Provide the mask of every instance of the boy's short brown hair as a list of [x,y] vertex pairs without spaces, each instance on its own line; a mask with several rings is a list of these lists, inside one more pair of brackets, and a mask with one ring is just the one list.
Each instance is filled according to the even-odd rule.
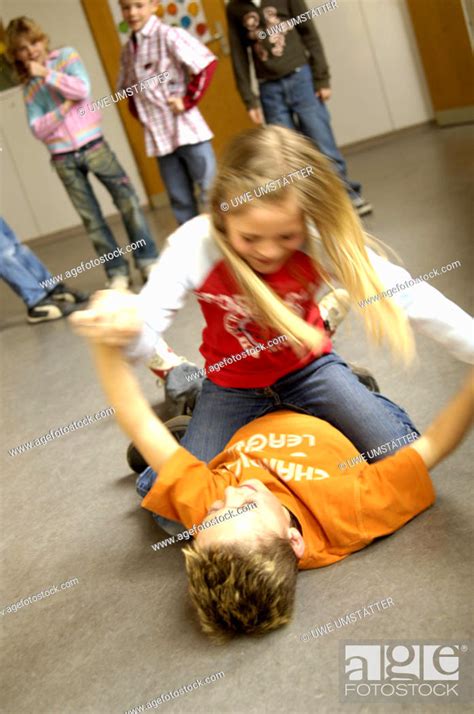
[[293,611],[296,584],[298,559],[288,539],[276,536],[260,543],[251,550],[243,544],[223,544],[202,548],[196,543],[184,549],[190,596],[196,609],[203,631],[214,639],[222,642],[236,634],[264,634],[289,622]]

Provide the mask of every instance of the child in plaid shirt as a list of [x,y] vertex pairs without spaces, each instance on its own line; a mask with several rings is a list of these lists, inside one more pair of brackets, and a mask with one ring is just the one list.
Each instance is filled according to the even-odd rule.
[[213,135],[196,106],[207,88],[217,65],[216,57],[201,43],[184,30],[166,25],[154,15],[156,4],[154,0],[120,0],[122,13],[132,32],[131,37],[123,49],[121,57],[121,70],[117,85],[118,90],[126,88],[159,73],[169,72],[169,81],[148,86],[130,99],[131,110],[144,126],[147,156],[156,156],[174,215],[180,225],[199,214],[194,191],[194,183],[198,184],[201,204],[206,203],[206,194],[215,173],[215,159],[211,143]]

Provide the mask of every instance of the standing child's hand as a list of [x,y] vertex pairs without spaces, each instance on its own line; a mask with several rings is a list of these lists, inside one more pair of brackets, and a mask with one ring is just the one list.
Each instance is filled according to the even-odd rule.
[[250,118],[255,124],[259,125],[263,124],[264,119],[262,109],[259,107],[256,107],[249,109],[248,112]]
[[323,102],[325,102],[329,100],[333,91],[329,88],[322,88],[316,92],[316,96]]
[[27,69],[30,77],[44,77],[48,74],[48,70],[45,66],[40,63],[35,61],[32,61],[27,64]]
[[173,114],[178,115],[184,113],[185,109],[183,101],[181,97],[170,97],[168,100],[168,104],[172,110]]
[[137,306],[137,296],[127,291],[106,290],[97,292],[92,298],[89,307],[85,310],[77,311],[70,316],[69,321],[77,333],[95,343],[111,346],[123,347],[131,343],[140,333],[144,323],[139,316]]

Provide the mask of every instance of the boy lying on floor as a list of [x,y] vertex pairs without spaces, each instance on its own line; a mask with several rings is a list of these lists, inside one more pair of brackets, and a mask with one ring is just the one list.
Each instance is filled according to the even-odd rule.
[[[297,570],[329,565],[368,545],[376,538],[393,532],[434,503],[435,495],[428,471],[448,455],[460,442],[472,423],[474,400],[472,372],[463,387],[420,438],[398,452],[371,465],[357,459],[357,451],[350,441],[331,425],[319,419],[289,411],[277,411],[264,415],[238,431],[221,454],[206,465],[180,447],[147,403],[120,349],[98,344],[93,347],[100,379],[119,423],[159,476],[142,502],[143,507],[191,528],[235,508],[235,517],[201,531],[184,551],[191,595],[204,631],[218,639],[235,632],[265,633],[290,621],[293,607]],[[240,506],[253,501],[258,506],[241,512]]]

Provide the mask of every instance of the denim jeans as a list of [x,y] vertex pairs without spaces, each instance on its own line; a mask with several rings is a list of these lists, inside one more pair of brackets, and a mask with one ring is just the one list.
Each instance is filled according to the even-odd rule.
[[161,176],[165,185],[173,212],[177,221],[180,225],[198,215],[199,211],[194,191],[195,182],[199,189],[199,202],[204,208],[207,203],[207,193],[215,173],[216,162],[211,142],[206,141],[195,144],[178,147],[174,152],[157,158]]
[[330,121],[330,116],[325,103],[316,97],[310,67],[306,64],[289,75],[278,80],[260,82],[260,99],[266,122],[287,127],[301,132],[315,143],[320,152],[332,161],[337,172],[344,183],[351,199],[357,198],[361,191],[361,184],[348,179],[346,163],[336,144]]
[[[142,240],[146,241],[132,252],[137,269],[143,268],[153,263],[157,258],[158,253],[136,193],[127,175],[105,141],[88,149],[54,159],[52,163],[82,221],[99,257],[114,251],[118,246],[101,210],[88,177],[89,172],[95,175],[109,192],[117,209],[120,213],[129,239],[129,244]],[[107,261],[104,265],[108,277],[118,275],[128,275],[129,269],[127,262],[119,255]]]
[[[157,477],[156,471],[155,473],[149,466],[143,473],[139,475],[136,481],[136,489],[141,498],[144,498],[153,485]],[[168,534],[174,535],[185,530],[185,528],[182,524],[153,513],[152,516],[156,523]]]
[[[414,432],[419,433],[404,410],[381,394],[371,392],[361,384],[344,361],[334,352],[315,360],[305,367],[283,377],[270,387],[259,389],[245,389],[223,388],[206,379],[187,431],[180,444],[202,461],[207,462],[220,453],[237,430],[257,418],[276,409],[286,408],[304,412],[327,421],[344,434],[361,453]],[[153,484],[155,473],[149,467],[142,475],[142,488],[147,483]],[[157,516],[156,521],[166,529],[166,525]],[[383,455],[367,461],[375,461]]]
[[32,307],[46,297],[47,291],[38,283],[52,279],[51,275],[44,265],[28,247],[20,243],[15,234],[5,221],[0,216],[0,276],[24,301],[28,308]]

